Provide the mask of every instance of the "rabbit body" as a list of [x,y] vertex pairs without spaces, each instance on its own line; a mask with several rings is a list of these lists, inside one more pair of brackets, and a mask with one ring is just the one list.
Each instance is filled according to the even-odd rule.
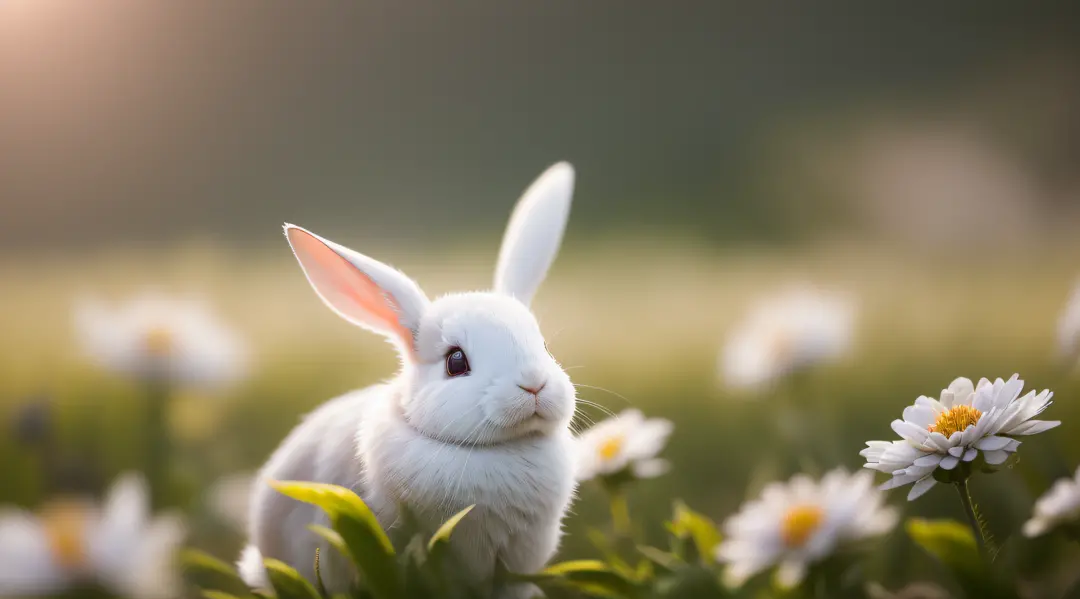
[[[390,529],[398,519],[398,502],[407,506],[425,528],[433,532],[447,518],[470,505],[477,505],[455,530],[451,538],[451,549],[474,580],[490,579],[497,558],[512,571],[529,572],[540,569],[557,549],[561,532],[560,521],[573,495],[571,436],[569,430],[553,435],[532,437],[491,447],[458,446],[427,438],[402,421],[394,400],[397,392],[392,384],[369,387],[331,400],[309,415],[286,439],[260,472],[260,479],[314,481],[344,486],[356,492],[374,512],[384,529]],[[252,498],[251,542],[264,557],[273,557],[290,563],[309,579],[314,579],[314,549],[321,546],[320,572],[329,591],[346,591],[353,578],[352,566],[307,528],[311,523],[329,525],[321,509],[289,499],[265,485],[257,485]]]
[[457,526],[449,542],[467,580],[502,597],[528,596],[529,584],[495,589],[491,581],[499,560],[512,572],[533,572],[541,568],[558,548],[562,520],[575,491],[574,441],[569,428],[575,409],[575,386],[549,352],[528,304],[557,252],[568,214],[574,174],[568,164],[558,164],[547,171],[528,189],[514,210],[501,248],[493,291],[450,294],[430,301],[415,282],[389,266],[289,224],[284,231],[308,279],[321,299],[340,317],[388,337],[401,355],[402,370],[389,382],[348,393],[317,408],[288,435],[263,468],[250,500],[250,543],[238,564],[247,583],[266,587],[263,558],[278,558],[313,579],[315,549],[320,546],[320,573],[329,591],[346,591],[355,578],[354,568],[307,527],[328,522],[320,509],[282,496],[265,484],[265,480],[296,480],[335,484],[354,490],[372,510],[383,528],[393,532],[402,505],[431,534],[448,518],[470,505],[476,506]]

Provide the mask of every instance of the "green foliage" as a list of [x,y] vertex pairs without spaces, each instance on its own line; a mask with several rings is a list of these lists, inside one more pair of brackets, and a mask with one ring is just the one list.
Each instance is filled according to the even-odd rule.
[[680,545],[686,545],[689,541],[693,541],[693,548],[699,559],[705,561],[711,561],[715,549],[721,540],[721,536],[712,520],[698,513],[691,510],[681,501],[675,501],[674,516],[669,528]]
[[535,583],[540,589],[565,587],[577,590],[591,596],[614,598],[633,598],[642,596],[643,585],[622,575],[608,564],[600,560],[574,560],[553,565],[536,574],[531,575],[517,574],[513,575],[514,580]]
[[944,566],[949,572],[967,596],[973,599],[985,598],[990,599],[1015,599],[1018,595],[1012,585],[1002,583],[989,562],[980,555],[974,534],[968,526],[951,520],[929,520],[913,518],[907,521],[905,528],[908,534],[915,543]]
[[[784,591],[768,587],[766,575],[758,577],[741,589],[728,589],[721,584],[721,567],[713,557],[722,537],[713,521],[676,500],[670,522],[666,523],[668,551],[618,535],[607,535],[593,528],[588,535],[602,558],[562,561],[535,573],[512,573],[497,563],[494,586],[530,584],[551,599],[596,597],[608,599],[771,597],[818,597],[864,599],[885,592],[866,580],[859,551],[844,551],[810,566],[806,579],[798,588]],[[350,560],[360,575],[350,597],[330,597],[322,585],[318,551],[314,557],[316,581],[305,580],[293,567],[273,559],[265,560],[268,577],[278,599],[372,599],[444,597],[456,599],[482,599],[490,593],[462,579],[450,541],[456,528],[467,519],[475,506],[470,506],[449,518],[429,537],[418,531],[400,536],[402,543],[398,550],[363,501],[349,489],[325,484],[289,482],[272,485],[287,496],[319,506],[327,513],[332,527],[309,525],[309,529]],[[1007,571],[982,556],[971,528],[955,521],[912,518],[904,526],[912,542],[940,564],[952,578],[959,596],[975,599],[1018,599],[1017,582]],[[183,557],[188,570],[200,573],[205,586],[217,589],[204,591],[206,599],[249,599],[254,592],[244,589],[232,566],[203,553],[188,550]],[[415,526],[416,520],[403,509],[400,520]]]
[[459,523],[471,512],[475,505],[470,505],[453,516],[441,525],[434,535],[431,538],[427,546],[428,552],[434,552],[436,548],[444,545],[449,542],[451,534]]
[[321,537],[342,554],[347,557],[349,556],[349,550],[340,534],[334,530],[318,524],[312,524],[307,526],[308,530]]
[[240,599],[237,595],[233,595],[225,592],[213,590],[203,590],[201,593],[205,599]]
[[271,482],[272,486],[281,493],[294,499],[318,506],[326,512],[334,530],[341,538],[349,555],[356,566],[364,583],[375,597],[390,599],[401,596],[403,586],[396,567],[394,548],[372,512],[356,494],[340,486],[315,483],[293,482]]
[[319,593],[311,583],[304,578],[293,568],[278,560],[268,558],[263,561],[270,582],[278,599],[321,599]]
[[[184,569],[194,583],[202,587],[215,589],[213,592],[228,596],[232,593],[248,595],[247,587],[232,566],[217,558],[203,552],[192,549],[185,549],[179,557]],[[213,599],[224,599],[224,597],[218,597]]]

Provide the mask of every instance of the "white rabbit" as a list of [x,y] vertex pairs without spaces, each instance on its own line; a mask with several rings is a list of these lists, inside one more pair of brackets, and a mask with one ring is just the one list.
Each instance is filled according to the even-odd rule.
[[[540,569],[555,552],[561,535],[561,521],[575,492],[573,440],[569,427],[575,408],[575,390],[565,372],[547,350],[539,326],[528,305],[558,251],[569,212],[575,173],[567,162],[549,167],[526,191],[513,211],[500,251],[492,291],[451,294],[430,301],[413,280],[389,266],[289,224],[284,231],[312,287],[331,309],[348,321],[386,336],[398,349],[403,367],[393,380],[347,394],[319,407],[291,432],[262,469],[250,505],[250,543],[239,560],[242,575],[251,586],[266,587],[262,557],[278,558],[312,578],[315,547],[322,546],[320,572],[330,592],[346,590],[353,580],[352,568],[306,527],[313,523],[327,523],[320,509],[283,497],[264,483],[269,479],[332,483],[354,489],[371,508],[385,529],[396,523],[399,502],[407,507],[431,533],[448,517],[471,504],[477,505],[455,530],[450,542],[470,580],[488,589],[498,559],[512,571],[531,572]],[[527,587],[518,585],[493,591],[502,598],[526,594]]]

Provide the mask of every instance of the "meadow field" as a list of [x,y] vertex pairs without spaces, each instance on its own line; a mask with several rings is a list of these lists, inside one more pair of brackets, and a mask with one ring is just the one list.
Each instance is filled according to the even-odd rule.
[[[974,476],[971,490],[996,538],[1016,545],[1007,557],[1023,578],[1049,594],[1070,584],[1080,560],[1074,547],[1055,537],[1034,547],[1017,534],[1034,501],[1054,480],[1071,474],[1080,462],[1079,378],[1057,351],[1057,323],[1076,276],[1073,247],[1026,248],[1024,254],[908,254],[860,245],[761,251],[727,250],[686,240],[622,238],[582,242],[565,249],[534,305],[551,350],[579,386],[579,397],[603,406],[579,405],[578,429],[631,407],[675,423],[664,457],[674,465],[667,475],[635,484],[630,493],[631,519],[643,539],[662,544],[664,521],[675,497],[720,523],[771,479],[783,479],[799,470],[860,469],[865,440],[894,438],[888,424],[919,395],[935,396],[957,376],[1004,378],[1018,372],[1030,388],[1053,390],[1057,401],[1047,415],[1063,425],[1026,443],[1015,466],[993,476]],[[32,507],[65,485],[99,493],[118,472],[145,468],[145,403],[140,387],[96,368],[80,350],[73,331],[73,303],[86,293],[119,299],[148,288],[205,297],[253,349],[247,376],[230,388],[210,393],[178,389],[169,404],[170,478],[162,503],[189,514],[189,544],[229,561],[235,558],[244,536],[210,491],[218,478],[256,469],[303,414],[335,395],[388,378],[397,369],[393,350],[377,337],[340,321],[315,298],[283,242],[277,247],[237,250],[199,243],[163,251],[118,250],[79,256],[51,255],[0,262],[0,410],[9,432],[0,437],[0,503]],[[758,299],[798,281],[841,291],[857,300],[854,346],[843,359],[757,392],[729,390],[717,372],[717,359],[727,333]],[[465,246],[437,254],[386,247],[367,250],[412,274],[430,294],[489,286],[489,253]],[[888,589],[921,579],[953,584],[898,528],[870,554],[869,572]],[[586,482],[574,506],[559,559],[590,557],[589,528],[610,529],[608,506],[599,489]],[[915,503],[906,503],[903,490],[891,491],[889,501],[908,515],[964,519],[955,495],[943,485]],[[775,420],[789,409],[812,431],[810,444],[796,449],[777,440]],[[45,442],[22,442],[26,405],[47,403]]]

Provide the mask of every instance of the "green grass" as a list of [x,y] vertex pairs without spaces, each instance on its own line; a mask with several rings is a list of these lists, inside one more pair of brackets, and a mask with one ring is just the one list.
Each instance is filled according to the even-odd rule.
[[[1007,539],[1025,519],[1036,496],[1080,462],[1080,381],[1054,360],[1055,323],[1076,273],[1054,253],[999,258],[907,259],[865,250],[836,249],[786,254],[727,255],[659,242],[614,242],[579,248],[563,256],[534,306],[552,347],[575,381],[610,391],[582,388],[579,394],[616,412],[630,406],[675,421],[676,431],[665,454],[676,468],[664,478],[639,485],[631,494],[630,507],[635,523],[652,523],[644,534],[659,544],[675,497],[720,523],[739,506],[765,455],[779,455],[784,474],[797,467],[789,451],[771,440],[776,404],[770,396],[751,398],[729,394],[719,386],[714,366],[722,336],[753,299],[793,279],[817,281],[856,292],[862,307],[855,350],[847,361],[808,375],[794,392],[799,403],[823,417],[813,451],[821,465],[859,468],[864,440],[894,438],[888,424],[919,394],[935,395],[956,376],[1004,378],[1018,371],[1031,387],[1054,389],[1057,401],[1045,417],[1065,421],[1061,428],[1025,441],[1016,469],[973,480],[974,494],[998,539]],[[200,247],[161,253],[121,253],[1,263],[0,334],[0,415],[11,415],[24,398],[43,391],[58,405],[58,427],[63,453],[88,459],[101,485],[116,472],[141,465],[139,389],[90,368],[74,351],[70,322],[71,300],[82,290],[122,296],[150,282],[167,290],[203,292],[253,342],[257,364],[252,379],[219,396],[183,396],[173,418],[178,436],[173,502],[193,512],[196,524],[193,543],[230,560],[241,541],[204,514],[202,491],[215,475],[257,467],[303,414],[334,395],[390,377],[397,361],[389,345],[338,320],[318,302],[285,251],[267,254]],[[486,286],[488,261],[465,251],[433,262],[403,260],[397,265],[417,278],[429,293]],[[0,441],[5,484],[0,485],[0,503],[37,504],[45,491],[36,461],[5,434]],[[894,587],[912,577],[935,578],[938,574],[899,531],[875,553],[870,566],[887,586]],[[562,558],[594,557],[584,531],[608,526],[606,503],[594,487],[585,485],[569,519]],[[959,503],[949,489],[939,488],[906,509],[906,514],[963,519]],[[1025,573],[1040,569],[1045,548],[1015,554]],[[906,491],[895,491],[891,500],[901,506]],[[597,409],[583,410],[590,419],[604,417]]]

